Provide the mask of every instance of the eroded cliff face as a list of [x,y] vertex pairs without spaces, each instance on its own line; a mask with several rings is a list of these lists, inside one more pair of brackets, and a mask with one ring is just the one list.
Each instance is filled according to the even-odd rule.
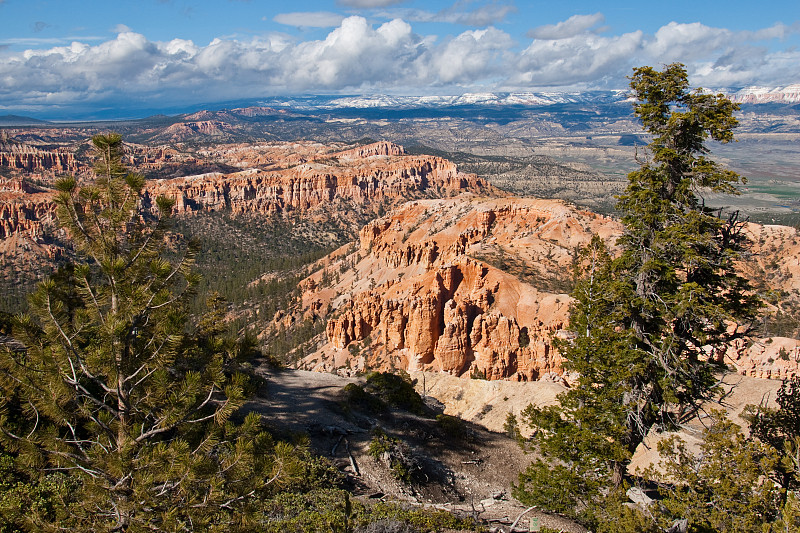
[[[475,176],[460,173],[453,163],[440,158],[424,156],[406,156],[402,147],[383,142],[343,151],[332,151],[330,147],[308,143],[301,146],[295,143],[249,148],[236,145],[200,155],[220,159],[247,169],[229,174],[211,173],[172,179],[148,180],[143,200],[144,207],[154,209],[155,197],[164,196],[176,199],[175,211],[179,214],[189,214],[201,211],[229,211],[235,214],[272,214],[290,211],[303,212],[340,200],[376,211],[380,206],[389,207],[410,198],[446,196],[469,190],[477,192],[493,190],[490,186]],[[24,241],[44,242],[56,231],[55,210],[51,192],[37,192],[19,178],[0,182],[0,239],[6,241],[3,249],[10,249],[19,239],[11,239],[16,235],[22,236]],[[173,149],[161,148],[139,153],[135,149],[129,157],[137,167],[157,166],[181,157]],[[259,168],[259,162],[267,169]]]
[[39,192],[21,179],[0,179],[0,240],[8,239],[18,233],[34,239],[41,238],[48,231],[48,227],[55,215],[55,205],[52,201],[52,195],[48,192]]
[[[571,338],[568,322],[568,287],[577,250],[598,233],[612,249],[623,228],[611,219],[569,206],[560,201],[512,198],[484,199],[464,194],[458,198],[409,202],[398,210],[363,227],[357,249],[339,252],[328,259],[325,269],[306,281],[305,309],[333,309],[326,329],[326,344],[300,361],[302,368],[349,373],[371,369],[434,370],[456,375],[523,381],[542,379],[571,379],[562,372],[562,358],[553,347],[553,338]],[[769,286],[790,295],[800,281],[800,240],[793,228],[750,225],[747,229],[753,242],[753,257],[740,265],[743,272],[752,278],[772,271]],[[800,343],[793,338],[752,338],[740,340],[712,356],[744,375],[767,378],[785,378],[798,374]],[[322,279],[336,279],[326,287]]]
[[[391,215],[367,224],[360,232],[359,248],[329,264],[328,271],[339,271],[339,282],[328,288],[318,282],[329,274],[316,273],[304,299],[322,309],[329,301],[335,309],[327,326],[327,345],[302,360],[302,367],[328,371],[343,367],[380,369],[435,370],[455,375],[526,381],[544,378],[561,379],[561,358],[552,346],[554,336],[566,336],[569,297],[519,280],[520,269],[527,269],[530,278],[543,279],[556,275],[568,278],[576,247],[588,243],[593,233],[604,235],[611,244],[620,227],[608,218],[571,207],[557,200],[515,199],[485,199],[469,196],[411,202]],[[505,271],[487,262],[498,263]]]
[[49,150],[44,150],[5,138],[0,138],[0,167],[8,170],[31,173],[37,172],[54,173],[73,173],[78,171],[79,167],[73,153],[63,149]]
[[386,143],[377,144],[332,155],[326,162],[314,161],[301,163],[288,169],[264,170],[253,168],[226,175],[215,173],[168,180],[158,180],[147,185],[147,201],[159,195],[175,198],[177,213],[229,209],[234,213],[257,213],[272,214],[287,211],[304,211],[338,199],[344,199],[362,205],[377,206],[382,202],[391,203],[410,198],[432,196],[446,196],[469,190],[477,192],[490,190],[490,186],[475,176],[460,173],[454,164],[441,158],[426,156],[403,156],[402,148]]

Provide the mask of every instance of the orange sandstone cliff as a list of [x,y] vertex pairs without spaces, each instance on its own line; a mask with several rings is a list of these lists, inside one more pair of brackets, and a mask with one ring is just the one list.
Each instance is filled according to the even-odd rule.
[[[259,147],[230,146],[199,155],[222,159],[245,170],[226,174],[216,172],[171,179],[148,180],[143,201],[145,207],[153,208],[155,197],[164,195],[176,199],[176,212],[180,214],[202,211],[229,211],[235,214],[271,214],[292,211],[301,212],[316,208],[324,209],[335,201],[361,205],[368,209],[377,211],[378,206],[390,207],[411,198],[446,196],[465,191],[497,191],[476,176],[459,172],[454,164],[438,157],[406,155],[402,147],[383,142],[344,151],[335,151],[321,145],[289,143]],[[55,209],[50,192],[37,192],[19,178],[0,181],[0,250],[6,258],[15,254],[13,248],[20,239],[41,244],[47,241],[56,230]],[[162,148],[145,154],[134,153],[131,157],[140,166],[154,166],[178,157],[171,149]]]
[[[309,308],[324,309],[329,303],[334,310],[327,326],[327,344],[300,362],[306,368],[329,371],[348,367],[352,370],[401,368],[411,370],[435,370],[457,375],[475,375],[489,379],[536,380],[546,376],[559,380],[561,359],[551,346],[554,335],[569,335],[566,324],[570,297],[521,281],[519,269],[527,269],[531,279],[547,279],[554,272],[568,280],[576,249],[597,233],[612,241],[620,226],[606,217],[571,207],[558,200],[518,199],[488,199],[467,195],[455,198],[414,201],[361,229],[359,247],[349,254],[340,254],[327,268],[308,279],[305,301]],[[330,279],[330,271],[338,272],[338,282],[326,287],[321,280]]]
[[[300,368],[351,373],[372,369],[434,370],[456,375],[521,381],[571,378],[563,375],[560,356],[553,347],[554,337],[569,338],[568,312],[570,300],[567,293],[577,250],[598,233],[613,249],[622,227],[611,219],[552,200],[509,198],[482,199],[469,194],[457,198],[414,201],[362,228],[357,248],[342,249],[327,259],[325,268],[305,281],[304,304],[307,316],[331,308],[324,344],[299,362]],[[747,229],[753,242],[752,257],[740,267],[752,279],[770,275],[766,282],[770,288],[797,295],[800,288],[800,238],[793,228],[749,225]],[[797,374],[800,360],[800,342],[794,338],[744,338],[714,355],[743,375],[766,378],[786,378]]]

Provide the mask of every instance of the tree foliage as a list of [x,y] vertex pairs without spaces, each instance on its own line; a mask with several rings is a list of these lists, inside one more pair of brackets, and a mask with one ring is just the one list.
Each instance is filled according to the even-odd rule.
[[736,214],[726,217],[704,205],[702,191],[734,193],[741,177],[709,160],[706,141],[731,142],[736,122],[733,113],[738,107],[723,96],[690,90],[684,66],[673,63],[660,72],[648,67],[636,68],[630,82],[635,97],[634,112],[652,138],[640,169],[629,174],[629,185],[617,201],[624,231],[617,244],[622,252],[614,259],[597,237],[581,255],[581,275],[572,294],[575,300],[569,319],[577,337],[557,344],[565,359],[564,368],[579,375],[577,385],[559,397],[560,405],[543,409],[531,407],[523,413],[525,421],[539,430],[536,445],[545,457],[521,474],[516,493],[521,500],[553,508],[540,495],[553,493],[559,511],[584,510],[587,522],[592,523],[599,494],[619,493],[632,454],[651,429],[670,430],[716,392],[710,353],[746,331],[758,304],[749,294],[747,282],[735,272],[734,263],[746,244]]
[[724,412],[714,411],[698,450],[691,450],[685,441],[674,436],[660,442],[658,447],[662,458],[660,472],[652,468],[645,476],[660,480],[663,499],[659,503],[658,519],[663,527],[667,527],[677,519],[686,519],[689,532],[724,532],[783,531],[783,520],[780,490],[776,483],[767,478],[777,464],[777,454],[767,446],[755,439],[743,436],[739,427],[724,416]]
[[251,352],[252,344],[234,342],[221,335],[220,301],[213,302],[209,316],[193,323],[184,310],[198,277],[192,271],[192,254],[171,249],[168,226],[173,201],[163,198],[152,199],[143,190],[144,178],[128,172],[123,163],[124,144],[118,134],[94,136],[96,155],[95,182],[79,184],[73,177],[58,181],[56,200],[60,224],[67,229],[82,259],[43,283],[30,298],[30,314],[17,318],[14,335],[24,343],[26,350],[0,350],[0,398],[4,404],[0,421],[4,447],[16,455],[18,464],[30,472],[59,473],[77,488],[60,496],[59,504],[68,510],[55,524],[52,513],[30,513],[20,519],[29,529],[68,528],[119,531],[208,529],[246,523],[252,499],[290,476],[298,467],[291,445],[274,442],[254,414],[235,424],[232,418],[253,389],[241,369],[241,360]]
[[795,377],[783,382],[777,394],[777,408],[762,405],[756,408],[751,406],[747,415],[750,422],[750,434],[773,450],[778,459],[769,475],[781,489],[781,503],[784,507],[794,505],[798,526],[800,526],[800,503],[798,503],[800,490],[800,377]]

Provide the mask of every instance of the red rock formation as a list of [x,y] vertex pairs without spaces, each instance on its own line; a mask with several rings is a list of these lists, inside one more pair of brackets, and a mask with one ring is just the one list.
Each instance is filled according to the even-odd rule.
[[[163,136],[178,139],[189,136],[197,136],[198,134],[206,136],[218,136],[223,134],[227,130],[233,127],[220,120],[196,120],[185,122],[175,123],[164,130]],[[197,113],[198,118],[204,117],[207,111]]]
[[[148,181],[143,205],[153,207],[155,197],[162,195],[176,199],[176,212],[181,213],[228,210],[236,214],[257,213],[268,214],[290,210],[303,211],[328,203],[338,198],[362,204],[385,200],[396,202],[411,197],[426,195],[454,194],[466,189],[478,191],[492,188],[474,175],[462,175],[453,164],[441,158],[422,156],[389,156],[375,160],[372,154],[402,152],[403,148],[387,143],[377,143],[363,148],[362,158],[358,159],[359,150],[349,150],[346,163],[331,165],[309,163],[282,170],[266,171],[250,169],[228,175],[213,173],[173,179]],[[32,236],[39,235],[52,225],[55,208],[48,193],[34,194],[20,189],[22,182],[14,181],[2,186],[9,194],[0,197],[0,238],[7,238],[15,232],[22,232]],[[157,165],[178,156],[173,149],[161,147],[148,150],[134,149],[132,154],[138,166]]]
[[[520,281],[517,277],[469,257],[499,246],[525,256],[527,261],[549,255],[551,263],[568,275],[573,246],[589,241],[593,232],[605,235],[608,240],[619,234],[619,226],[604,217],[571,208],[558,201],[511,199],[477,201],[464,198],[410,202],[391,216],[370,222],[360,231],[360,248],[356,253],[363,258],[351,274],[345,273],[340,282],[341,286],[374,286],[343,302],[328,323],[327,331],[331,346],[307,357],[305,367],[330,370],[350,343],[370,342],[359,354],[370,368],[436,369],[456,375],[477,374],[492,379],[534,380],[542,375],[560,371],[561,358],[552,348],[552,337],[564,330],[569,302],[568,296],[546,293]],[[567,247],[551,240],[559,225],[563,227]]]
[[53,229],[53,223],[55,219],[55,206],[50,193],[35,193],[22,179],[0,180],[0,239],[8,239],[16,234],[23,234],[35,240],[41,238]]
[[[522,264],[535,284],[556,274],[568,279],[576,248],[588,243],[594,233],[599,235],[613,248],[622,226],[608,218],[580,210],[555,200],[515,199],[474,200],[459,198],[410,202],[388,216],[369,223],[361,229],[357,255],[363,259],[353,270],[343,274],[339,285],[324,289],[331,294],[354,293],[340,304],[327,324],[330,345],[307,357],[300,366],[330,371],[348,362],[348,345],[359,343],[359,362],[363,359],[368,367],[384,369],[437,370],[457,375],[477,374],[490,379],[533,380],[546,375],[561,374],[561,357],[553,348],[553,337],[571,337],[567,321],[569,296],[541,290],[517,278]],[[783,378],[798,373],[800,341],[778,338],[737,343],[717,357],[749,376]],[[792,291],[800,279],[798,262],[800,241],[791,228],[750,226],[760,262],[776,263],[782,282],[774,287]],[[502,249],[508,273],[474,258],[492,256]],[[342,264],[354,264],[354,257],[345,257]]]
[[424,156],[405,156],[376,161],[367,158],[341,166],[331,166],[314,163],[303,164],[287,170],[265,171],[250,169],[235,174],[225,175],[215,173],[168,180],[160,180],[147,186],[149,197],[161,195],[176,198],[178,213],[229,208],[233,213],[273,213],[291,210],[306,210],[340,198],[361,204],[426,195],[454,194],[464,190],[480,191],[492,189],[487,183],[474,176],[460,173],[453,163],[440,158]]
[[[551,351],[551,336],[565,325],[568,300],[546,308],[547,324],[526,313],[504,314],[500,301],[516,309],[523,309],[527,299],[543,303],[550,297],[493,268],[462,256],[459,260],[428,271],[421,276],[363,292],[345,303],[328,323],[327,334],[332,346],[343,351],[350,343],[361,341],[371,336],[373,353],[367,360],[369,367],[400,366],[409,370],[433,369],[459,375],[476,371],[490,379],[532,380],[547,372],[559,371],[561,359]],[[518,318],[526,324],[520,327]],[[316,353],[309,360],[318,358]]]
[[65,150],[42,150],[22,143],[6,140],[0,143],[0,167],[27,172],[40,172],[73,173],[78,171],[78,166],[72,153]]
[[397,156],[406,154],[404,147],[388,142],[377,142],[372,144],[340,152],[334,155],[340,159],[362,159],[374,156]]

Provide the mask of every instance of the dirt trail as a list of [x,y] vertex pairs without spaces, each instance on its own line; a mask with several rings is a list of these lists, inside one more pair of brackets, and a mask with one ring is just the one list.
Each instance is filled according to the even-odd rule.
[[[269,425],[278,432],[307,433],[316,452],[328,457],[346,475],[354,493],[363,499],[379,498],[444,509],[489,521],[489,525],[508,527],[525,508],[510,496],[512,484],[530,459],[515,441],[500,433],[490,431],[478,424],[464,422],[462,435],[455,437],[445,434],[432,416],[422,417],[399,411],[380,414],[363,413],[343,408],[341,389],[349,383],[361,383],[362,379],[341,377],[332,374],[295,370],[270,371],[264,368],[259,371],[267,380],[266,388],[246,408],[264,415]],[[375,427],[404,443],[410,455],[423,466],[425,481],[408,484],[395,479],[386,464],[366,453]],[[571,533],[581,533],[586,530],[569,520],[532,510],[519,524],[526,528],[528,518],[539,518],[540,525]],[[466,385],[469,380],[458,380]]]
[[[346,475],[354,493],[366,499],[376,497],[459,512],[508,526],[525,508],[510,496],[510,488],[530,459],[515,442],[502,433],[507,413],[519,414],[528,404],[547,405],[555,402],[564,385],[549,381],[526,383],[462,379],[439,373],[413,373],[417,390],[427,398],[430,405],[442,412],[463,418],[463,435],[456,437],[445,434],[432,415],[423,417],[397,411],[376,414],[348,408],[341,390],[347,383],[364,383],[362,378],[347,378],[332,374],[297,370],[270,371],[265,368],[259,371],[268,380],[265,390],[246,407],[264,415],[269,425],[279,432],[308,434],[317,453],[328,457]],[[735,422],[744,424],[740,416],[746,405],[760,403],[764,398],[773,404],[780,382],[727,374],[722,381],[725,394],[721,403],[706,408],[724,408]],[[404,443],[408,453],[424,468],[425,481],[410,484],[396,480],[386,464],[370,456],[367,451],[375,427]],[[527,526],[527,517],[539,517],[541,525],[573,533],[586,531],[570,520],[533,511],[521,522]],[[632,468],[642,467],[656,459],[654,437],[634,457]],[[696,442],[704,420],[702,415],[687,426],[681,435],[691,443]]]

